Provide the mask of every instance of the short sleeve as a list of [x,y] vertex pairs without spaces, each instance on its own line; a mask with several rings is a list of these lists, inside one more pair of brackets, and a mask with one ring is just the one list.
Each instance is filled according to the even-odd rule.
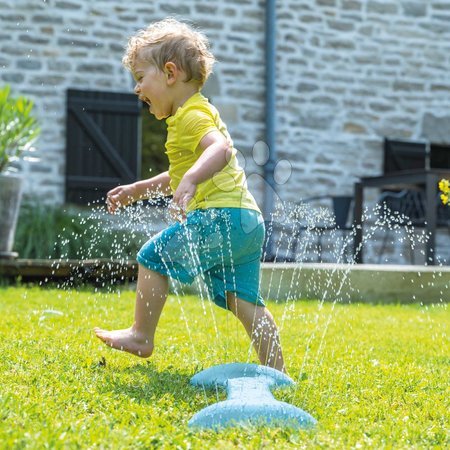
[[197,148],[202,138],[209,132],[218,130],[218,128],[211,112],[207,110],[196,108],[190,108],[182,116],[179,123],[179,143],[183,148],[188,149],[194,152]]

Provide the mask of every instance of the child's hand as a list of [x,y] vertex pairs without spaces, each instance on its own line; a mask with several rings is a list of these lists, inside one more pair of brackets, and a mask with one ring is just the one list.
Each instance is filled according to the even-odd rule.
[[119,208],[129,205],[135,201],[135,188],[133,184],[119,186],[111,190],[107,193],[107,197],[106,201],[108,212],[113,213]]
[[180,207],[172,201],[172,202],[169,203],[168,210],[170,217],[174,220],[181,223],[182,222],[186,219],[186,216],[184,211],[182,211]]
[[173,202],[184,212],[185,212],[189,203],[194,197],[197,187],[197,185],[189,180],[187,177],[183,177],[174,194],[173,198]]

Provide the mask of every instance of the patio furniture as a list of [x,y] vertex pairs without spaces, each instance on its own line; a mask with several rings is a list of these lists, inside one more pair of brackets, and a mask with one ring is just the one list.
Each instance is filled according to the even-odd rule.
[[[421,189],[405,189],[401,191],[384,191],[378,199],[378,203],[383,205],[383,209],[387,212],[394,212],[395,215],[386,217],[390,223],[406,227],[412,227],[415,229],[421,229],[426,228],[426,203],[425,192]],[[442,228],[450,230],[450,209],[443,205],[439,193],[435,199],[435,203],[437,211],[436,228]],[[381,259],[386,248],[388,240],[391,234],[390,232],[391,226],[384,233],[382,245],[380,250],[378,263],[381,263]],[[411,245],[410,250],[410,260],[411,264],[415,264],[415,253]]]
[[[317,262],[322,262],[323,244],[323,240],[326,233],[333,232],[338,233],[342,235],[352,230],[352,220],[350,214],[353,197],[349,196],[338,196],[322,195],[303,199],[301,202],[293,204],[293,208],[309,205],[317,210],[319,206],[323,208],[329,208],[330,212],[329,216],[313,222],[310,218],[303,220],[291,220],[283,222],[276,221],[266,222],[266,239],[263,258],[264,262],[298,262],[298,248],[303,238],[312,240],[315,242],[310,242],[314,247]],[[342,237],[342,247],[338,250],[345,257],[349,257],[347,250],[351,252],[350,246],[344,244],[344,237]]]
[[[408,217],[413,226],[425,228],[429,238],[426,244],[426,264],[435,265],[435,255],[434,251],[436,230],[437,226],[446,226],[445,213],[440,206],[438,191],[438,180],[450,177],[450,145],[432,143],[428,141],[409,141],[384,138],[384,175],[369,177],[362,177],[354,186],[355,197],[354,212],[355,228],[354,251],[355,262],[363,263],[362,233],[363,192],[365,188],[376,187],[382,190],[378,203],[384,203],[392,211]],[[405,220],[405,224],[409,221]]]
[[435,256],[435,250],[436,230],[438,223],[438,209],[437,205],[438,191],[438,183],[441,178],[450,178],[450,169],[420,169],[416,170],[403,171],[374,177],[364,177],[354,184],[355,199],[354,210],[355,236],[354,243],[354,258],[356,263],[363,264],[363,249],[362,245],[363,227],[362,217],[363,213],[364,189],[371,187],[402,190],[406,188],[411,191],[411,187],[422,187],[423,191],[422,206],[424,210],[423,224],[429,237],[426,243],[425,257],[427,265],[433,265],[436,263]]

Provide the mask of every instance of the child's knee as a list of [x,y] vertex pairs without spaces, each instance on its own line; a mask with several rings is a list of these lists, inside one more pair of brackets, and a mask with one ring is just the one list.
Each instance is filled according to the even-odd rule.
[[239,298],[235,293],[231,292],[227,292],[226,298],[227,302],[227,307],[237,318],[241,319],[247,317],[253,317],[258,316],[264,313],[266,309],[264,306],[260,306],[256,304],[246,300]]
[[227,307],[236,317],[237,315],[238,311],[238,299],[236,295],[232,292],[226,292],[226,299]]

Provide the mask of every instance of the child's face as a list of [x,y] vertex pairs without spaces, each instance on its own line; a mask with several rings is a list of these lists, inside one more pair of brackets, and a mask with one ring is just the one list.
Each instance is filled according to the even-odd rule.
[[172,104],[168,90],[167,78],[166,74],[150,63],[142,60],[138,59],[134,66],[134,72],[133,74],[136,81],[136,85],[134,90],[141,100],[145,102],[149,105],[149,111],[159,120],[164,119],[171,115],[172,109]]

